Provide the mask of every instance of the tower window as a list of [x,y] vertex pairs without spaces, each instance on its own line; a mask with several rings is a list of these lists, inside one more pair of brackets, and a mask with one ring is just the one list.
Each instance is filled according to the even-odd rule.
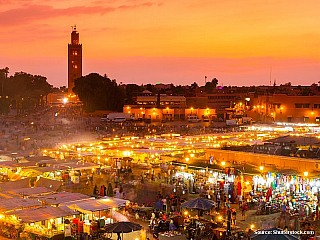
[[78,52],[77,51],[73,51],[73,55],[77,56],[78,54]]
[[76,65],[74,65],[74,68],[77,69],[79,67]]

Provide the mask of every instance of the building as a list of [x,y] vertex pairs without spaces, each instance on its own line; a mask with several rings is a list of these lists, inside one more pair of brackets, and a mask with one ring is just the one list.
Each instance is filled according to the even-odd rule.
[[74,95],[72,91],[74,84],[75,79],[82,77],[82,44],[79,43],[79,33],[80,32],[76,31],[76,27],[75,25],[71,34],[71,44],[68,44],[68,94],[70,95]]
[[[194,106],[187,106],[187,102],[186,97],[182,96],[174,96],[162,94],[157,96],[138,96],[135,104],[127,105],[124,106],[123,111],[124,113],[128,113],[132,115],[137,119],[141,118],[144,119],[150,119],[154,121],[166,120],[169,121],[182,121],[186,120],[188,116],[197,116],[201,119],[204,119],[205,115],[208,119],[212,116],[216,116],[216,113],[214,109],[210,109],[203,105],[199,107],[195,105]],[[199,102],[194,99],[189,100],[194,103]],[[206,100],[204,99],[201,99],[201,103]]]
[[284,94],[262,95],[254,96],[253,93],[250,97],[250,112],[248,112],[248,116],[250,115],[255,121],[272,122],[274,121],[279,122],[308,123],[320,123],[320,96],[315,95],[313,96],[292,96]]

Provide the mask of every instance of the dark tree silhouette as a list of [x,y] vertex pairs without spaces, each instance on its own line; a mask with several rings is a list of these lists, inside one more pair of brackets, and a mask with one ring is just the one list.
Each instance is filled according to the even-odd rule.
[[73,90],[79,97],[79,99],[83,102],[84,110],[87,112],[91,112],[97,110],[102,110],[121,111],[123,107],[124,101],[124,94],[123,90],[117,85],[115,81],[110,80],[107,76],[104,77],[96,73],[90,73],[90,74],[79,78],[75,80],[75,86]]

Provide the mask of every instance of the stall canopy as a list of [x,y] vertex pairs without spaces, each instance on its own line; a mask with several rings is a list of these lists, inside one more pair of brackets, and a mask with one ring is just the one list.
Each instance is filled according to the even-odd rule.
[[54,193],[36,197],[39,201],[43,202],[49,205],[56,205],[64,203],[86,199],[91,198],[88,196],[80,193],[64,192],[60,192],[58,193]]
[[67,207],[55,207],[48,206],[44,207],[20,210],[7,213],[7,215],[15,215],[24,222],[27,223],[32,223],[47,220],[52,219],[69,216],[74,215],[79,213],[72,210]]
[[0,183],[0,192],[7,191],[14,189],[25,188],[29,187],[29,185],[30,179],[28,178],[24,178],[26,179],[23,179],[15,181],[8,182],[2,183]]
[[35,187],[33,188],[23,188],[8,190],[8,192],[9,194],[25,196],[39,195],[44,194],[51,193],[54,191],[45,187]]
[[11,211],[19,209],[35,207],[38,207],[42,205],[40,202],[33,200],[29,199],[17,198],[9,198],[4,201],[0,201],[0,211],[3,212]]
[[129,201],[127,200],[120,199],[109,197],[103,197],[105,198],[97,199],[87,199],[61,204],[67,206],[71,209],[76,210],[83,213],[90,213],[92,212],[105,210],[115,208],[122,206],[123,206]]

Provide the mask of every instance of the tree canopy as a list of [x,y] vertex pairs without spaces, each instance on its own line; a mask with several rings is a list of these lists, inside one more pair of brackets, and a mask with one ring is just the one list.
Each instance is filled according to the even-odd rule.
[[205,92],[208,93],[212,93],[213,91],[216,87],[218,83],[218,79],[214,78],[213,78],[211,82],[207,82],[205,86]]
[[39,75],[34,75],[23,72],[17,72],[12,76],[8,77],[9,69],[10,68],[6,67],[0,70],[0,82],[1,86],[0,91],[1,100],[0,107],[0,113],[7,113],[10,103],[16,107],[18,113],[19,113],[18,109],[21,111],[32,108],[37,107],[44,104],[42,99],[52,91],[52,85],[49,84],[46,77]]
[[87,75],[79,78],[75,80],[75,85],[72,91],[77,94],[79,98],[83,103],[84,110],[87,112],[91,112],[97,110],[101,110],[122,111],[123,106],[124,102],[124,93],[122,89],[118,86],[116,82],[111,80],[106,76],[104,77],[96,73],[91,73]]

